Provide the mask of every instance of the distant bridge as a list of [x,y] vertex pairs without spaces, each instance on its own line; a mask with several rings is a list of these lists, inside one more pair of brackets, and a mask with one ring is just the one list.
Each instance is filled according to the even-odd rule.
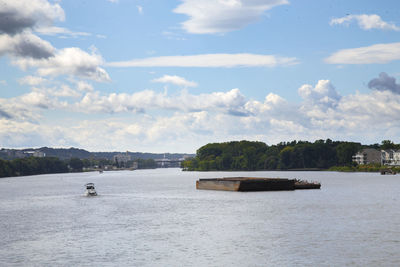
[[156,162],[158,168],[173,168],[180,167],[182,161],[183,163],[184,159],[170,159],[164,158],[162,159],[157,159],[153,160]]

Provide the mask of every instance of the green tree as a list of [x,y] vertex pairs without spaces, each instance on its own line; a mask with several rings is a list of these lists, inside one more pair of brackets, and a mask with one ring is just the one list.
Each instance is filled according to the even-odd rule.
[[84,164],[83,164],[82,160],[81,160],[78,158],[71,158],[69,161],[69,165],[70,169],[74,172],[81,172],[83,169]]
[[288,169],[293,167],[294,152],[294,148],[290,146],[287,146],[280,151],[279,156],[279,168],[284,169]]
[[198,170],[202,171],[213,170],[250,170],[308,168],[316,168],[325,169],[339,165],[351,164],[353,155],[362,147],[360,143],[333,141],[329,139],[324,140],[320,139],[313,143],[305,141],[300,141],[282,142],[276,145],[268,146],[264,143],[260,142],[244,141],[246,140],[221,143],[216,143],[208,144],[198,149],[197,153],[195,158],[185,161],[182,166],[188,170]]
[[390,140],[383,140],[381,144],[381,149],[385,150],[388,149],[395,149],[396,147],[396,145]]
[[351,165],[352,163],[352,156],[356,154],[359,150],[361,146],[362,145],[358,143],[344,142],[346,143],[339,144],[336,148],[337,156],[338,160],[338,164],[343,166],[346,165]]
[[9,177],[14,175],[14,172],[12,167],[9,161],[3,160],[0,159],[0,177]]

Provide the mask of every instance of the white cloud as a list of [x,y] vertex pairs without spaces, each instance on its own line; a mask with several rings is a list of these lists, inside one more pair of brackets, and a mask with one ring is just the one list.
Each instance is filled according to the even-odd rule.
[[288,102],[284,99],[278,95],[273,93],[270,93],[265,97],[264,102],[260,102],[255,100],[251,100],[247,101],[245,105],[245,109],[251,114],[265,114],[273,112],[275,110],[282,110],[282,107],[286,107],[288,106]]
[[2,141],[3,146],[19,148],[17,147],[24,147],[25,143],[27,145],[25,147],[29,147],[33,146],[38,143],[43,143],[44,141],[42,138],[43,132],[41,132],[38,125],[34,123],[27,121],[17,121],[0,118],[0,138]]
[[332,84],[329,80],[319,80],[316,86],[314,88],[312,85],[306,84],[300,87],[298,90],[299,95],[305,100],[305,105],[309,106],[310,105],[314,106],[316,105],[326,107],[332,107],[336,105],[341,98]]
[[171,56],[153,57],[141,59],[136,59],[128,61],[116,62],[111,62],[107,64],[107,66],[116,67],[267,67],[284,66],[298,64],[298,60],[296,58],[282,57],[271,55],[264,55],[243,53],[241,54],[207,54],[183,56]]
[[397,60],[400,60],[400,42],[397,43],[377,44],[370,46],[350,49],[346,49],[340,50],[325,59],[325,62],[331,64],[373,64],[375,63],[382,64]]
[[286,132],[295,133],[304,133],[306,130],[302,125],[293,120],[280,120],[273,118],[269,120],[271,127],[274,128],[274,132],[280,132],[281,134]]
[[42,92],[33,91],[20,97],[22,103],[26,105],[33,106],[46,109],[51,108],[54,102],[44,93]]
[[73,47],[71,48],[65,48],[61,50],[57,50],[54,56],[44,59],[39,60],[30,58],[17,58],[13,60],[13,63],[19,66],[23,69],[30,67],[36,67],[39,75],[43,76],[72,75],[101,82],[105,82],[110,81],[110,77],[103,68],[99,67],[103,62],[102,56],[94,52],[90,54],[80,49],[80,48]]
[[342,24],[347,25],[351,22],[355,20],[358,24],[361,29],[366,30],[375,29],[390,30],[399,31],[400,29],[399,27],[394,24],[383,21],[379,15],[373,14],[369,15],[365,14],[360,14],[362,15],[348,15],[344,17],[338,18],[334,18],[330,21],[330,25]]
[[187,32],[197,34],[208,34],[228,32],[242,28],[258,20],[262,16],[264,12],[276,6],[288,4],[288,0],[204,0],[200,1],[196,0],[183,0],[183,3],[174,9],[174,13],[183,14],[190,16],[188,20],[182,23],[182,26]]
[[12,35],[23,31],[26,29],[31,29],[38,26],[51,25],[56,20],[62,21],[66,18],[63,10],[58,3],[50,3],[45,0],[15,0],[11,1],[7,0],[0,0],[0,33],[4,33]]
[[21,84],[25,84],[29,85],[34,86],[42,84],[47,81],[47,80],[41,77],[35,76],[26,76],[24,77],[19,79],[18,82]]
[[[102,95],[96,91],[90,91],[91,85],[73,81],[74,86],[59,86],[52,88],[35,88],[31,93],[11,99],[0,99],[0,138],[5,146],[20,146],[25,143],[38,145],[67,146],[73,145],[92,150],[129,150],[158,152],[169,151],[193,152],[200,146],[210,142],[220,142],[232,140],[257,140],[273,144],[281,141],[298,140],[312,140],[329,138],[339,140],[350,140],[374,143],[387,138],[392,139],[400,136],[400,95],[390,90],[373,90],[365,94],[358,93],[340,97],[330,80],[320,80],[314,85],[303,84],[298,90],[304,101],[298,104],[290,103],[275,93],[268,93],[263,101],[248,99],[236,88],[229,91],[195,95],[186,91],[173,95],[147,90],[131,94],[114,94]],[[62,110],[67,113],[52,126],[51,121],[41,119],[39,114],[46,109]],[[113,117],[99,119],[85,113],[114,113]],[[393,85],[391,80],[387,83],[387,76],[378,84]],[[133,116],[117,115],[128,112],[136,112]],[[68,104],[59,100],[64,97],[70,97]],[[87,90],[86,94],[77,96]]]
[[169,83],[181,86],[188,87],[196,87],[197,85],[198,84],[192,81],[189,81],[182,77],[174,75],[164,75],[164,76],[152,80],[152,82],[163,83]]
[[76,82],[77,88],[80,92],[81,91],[91,92],[95,90],[94,89],[92,85],[85,81],[78,81]]
[[194,111],[213,110],[219,110],[224,113],[229,114],[235,116],[242,116],[247,115],[247,111],[245,108],[246,101],[244,96],[239,89],[235,88],[227,92],[214,92],[210,94],[191,95],[184,91],[178,101],[185,104],[184,110]]
[[94,51],[90,54],[76,47],[66,48],[59,50],[55,48],[48,42],[31,33],[35,30],[44,34],[61,34],[72,36],[80,36],[89,35],[88,33],[78,32],[73,32],[64,28],[51,26],[55,20],[63,21],[65,17],[63,9],[56,3],[52,4],[45,0],[18,0],[10,1],[0,0],[0,56],[7,55],[11,56],[12,63],[17,65],[25,70],[29,67],[37,68],[37,73],[41,76],[71,75],[101,82],[110,81],[110,77],[104,69],[99,66],[103,64],[103,58]]
[[37,106],[29,106],[22,100],[22,96],[15,98],[0,98],[0,118],[5,118],[14,121],[37,121],[42,117],[36,112]]
[[139,113],[154,110],[178,110],[186,112],[202,111],[206,110],[211,111],[218,110],[228,114],[239,116],[247,115],[247,111],[245,108],[245,99],[238,89],[233,89],[227,92],[215,92],[208,94],[193,95],[183,90],[180,95],[171,96],[161,93],[156,93],[155,91],[147,90],[131,94],[121,93],[120,94],[112,93],[108,95],[100,95],[99,92],[90,92],[85,95],[77,105],[78,109],[84,112],[121,113],[119,112],[134,112]]
[[[320,137],[335,136],[346,139],[358,138],[362,138],[366,139],[366,136],[370,136],[375,143],[378,140],[382,140],[385,135],[386,129],[391,128],[396,132],[400,133],[400,126],[399,122],[400,110],[400,96],[390,91],[373,91],[369,94],[359,94],[344,96],[337,98],[334,105],[328,106],[307,104],[307,100],[299,107],[299,111],[307,120],[303,125],[310,133],[319,132]],[[330,82],[322,80],[318,82],[317,86],[312,89],[316,90],[320,83],[330,84]],[[309,85],[304,85],[299,89],[299,93],[304,94],[306,90],[303,89]],[[329,90],[322,95],[330,95]],[[362,132],[363,136],[358,135]]]
[[43,35],[49,35],[51,36],[60,35],[64,37],[70,37],[75,38],[83,36],[89,36],[92,34],[85,32],[75,32],[70,30],[66,28],[53,26],[49,26],[45,27],[42,27],[35,29],[35,33],[36,32]]
[[139,14],[143,14],[143,7],[139,5],[137,5],[138,12]]
[[51,95],[53,95],[57,97],[65,97],[70,98],[68,97],[77,98],[81,97],[82,94],[79,92],[73,89],[67,85],[63,84],[63,86],[62,84],[58,90],[53,90],[51,93]]

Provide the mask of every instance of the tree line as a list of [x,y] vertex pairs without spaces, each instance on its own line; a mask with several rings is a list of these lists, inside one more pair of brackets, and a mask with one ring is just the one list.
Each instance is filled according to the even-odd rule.
[[[80,159],[75,157],[68,159],[62,160],[56,157],[27,157],[23,158],[19,158],[11,160],[6,160],[0,159],[0,177],[24,176],[42,174],[76,172],[81,172],[85,169],[101,169],[107,166],[121,167],[118,163],[107,159]],[[156,162],[152,159],[137,159],[138,167],[140,169],[156,168],[157,166]],[[133,166],[133,161],[129,161],[125,167]]]
[[0,160],[0,177],[22,176],[38,174],[59,173],[69,172],[68,166],[66,162],[54,157],[37,158],[35,157],[28,157],[24,158],[20,158],[12,160]]
[[328,139],[324,140],[317,140],[313,143],[306,141],[300,141],[282,142],[276,145],[269,146],[263,142],[245,141],[236,141],[220,143],[210,143],[198,149],[195,157],[184,161],[182,165],[183,170],[198,171],[235,171],[242,170],[246,171],[263,170],[313,169],[327,169],[336,166],[349,166],[353,165],[352,156],[357,153],[360,149],[369,147],[379,149],[396,149],[400,147],[389,140],[384,140],[381,145],[375,144],[366,146],[356,142],[334,141]]

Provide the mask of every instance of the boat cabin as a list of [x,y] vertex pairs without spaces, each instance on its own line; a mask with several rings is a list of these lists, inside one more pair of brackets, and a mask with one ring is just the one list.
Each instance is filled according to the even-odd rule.
[[94,184],[95,183],[88,183],[84,186],[86,186],[86,189],[95,189]]

